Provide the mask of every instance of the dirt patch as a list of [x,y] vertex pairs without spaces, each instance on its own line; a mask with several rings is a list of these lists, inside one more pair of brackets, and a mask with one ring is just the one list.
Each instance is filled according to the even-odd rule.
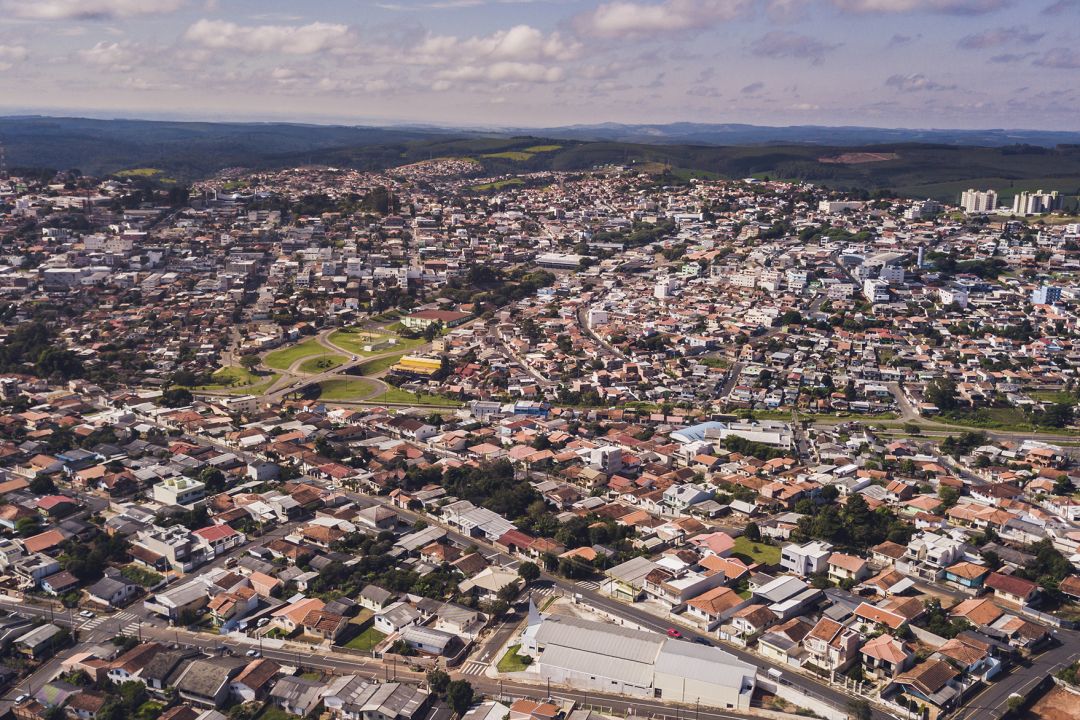
[[1080,698],[1055,685],[1024,714],[1024,720],[1080,720]]
[[899,155],[894,153],[849,152],[851,153],[843,153],[835,156],[818,158],[818,161],[826,164],[837,164],[854,165],[888,161],[898,159]]

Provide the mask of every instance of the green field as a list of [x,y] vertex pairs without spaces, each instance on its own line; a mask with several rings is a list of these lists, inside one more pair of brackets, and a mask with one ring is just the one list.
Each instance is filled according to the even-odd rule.
[[512,178],[503,180],[477,185],[471,186],[472,191],[481,192],[495,190],[499,190],[509,186],[523,185],[524,181],[519,178]]
[[746,562],[754,562],[769,565],[779,564],[781,552],[780,548],[760,542],[753,542],[742,536],[735,540],[734,550],[733,554]]
[[523,162],[529,160],[533,157],[533,154],[529,152],[517,151],[504,151],[502,152],[485,154],[481,157],[495,159],[503,159]]
[[1004,408],[981,408],[963,414],[939,415],[932,418],[932,422],[936,422],[953,426],[997,430],[1008,432],[1040,432],[1058,435],[1080,435],[1080,431],[1074,429],[1039,426],[1032,424],[1022,409],[1013,407]]
[[370,626],[347,643],[345,647],[364,652],[369,652],[381,642],[387,636],[372,626]]
[[267,366],[279,370],[287,370],[293,363],[304,358],[326,354],[327,350],[314,339],[309,339],[294,345],[271,352],[264,358],[264,362]]
[[501,672],[507,673],[514,672],[520,672],[526,670],[530,664],[527,660],[523,660],[518,654],[520,647],[520,643],[509,647],[504,655],[499,661],[496,668]]
[[359,366],[359,370],[362,375],[369,376],[378,374],[388,369],[397,363],[404,353],[382,357],[366,362]]
[[434,405],[448,407],[456,407],[462,405],[458,401],[444,396],[422,393],[418,395],[412,392],[398,388],[391,387],[384,393],[371,399],[372,401],[388,403]]
[[219,370],[213,374],[212,379],[216,381],[209,385],[194,387],[195,391],[224,392],[232,394],[261,394],[278,380],[280,376],[278,373],[270,373],[261,375],[253,373],[240,366],[229,366]]
[[319,399],[326,401],[353,401],[366,399],[377,390],[377,386],[372,382],[361,378],[336,378],[319,383],[320,390]]
[[[357,355],[372,356],[390,352],[403,351],[424,344],[424,340],[420,338],[408,339],[385,333],[373,333],[365,331],[356,331],[349,329],[343,329],[331,333],[328,337],[329,342]],[[391,338],[396,338],[397,342],[394,345],[371,351],[366,351],[362,349],[364,345],[375,344]]]
[[153,177],[164,174],[162,170],[154,168],[132,168],[134,169],[122,170],[114,174],[118,177],[143,177]]
[[329,354],[310,358],[299,365],[299,372],[310,374],[317,374],[338,367],[347,360],[347,356],[336,354]]
[[551,152],[562,149],[563,145],[556,145],[553,144],[549,145],[536,145],[524,148],[523,153],[530,153],[534,154],[539,153]]

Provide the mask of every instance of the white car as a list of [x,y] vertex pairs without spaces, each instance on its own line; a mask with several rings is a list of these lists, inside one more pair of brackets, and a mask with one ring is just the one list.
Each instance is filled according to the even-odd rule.
[[15,705],[19,705],[25,702],[29,699],[29,694],[24,693],[17,696],[14,701]]
[[95,617],[95,613],[88,610],[83,610],[79,612],[79,616],[87,619],[91,619]]
[[257,623],[257,627],[262,627],[269,623],[269,618],[260,618]]
[[257,658],[261,655],[260,651],[255,649],[251,649],[245,653],[247,657],[253,658]]

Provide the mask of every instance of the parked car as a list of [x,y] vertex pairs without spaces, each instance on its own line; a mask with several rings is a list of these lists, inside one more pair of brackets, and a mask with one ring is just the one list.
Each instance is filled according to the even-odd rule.
[[247,657],[252,658],[257,658],[261,655],[260,651],[255,649],[251,649],[245,653]]
[[682,638],[682,633],[675,628],[668,628],[667,635],[672,638]]
[[24,693],[17,696],[14,701],[15,705],[19,705],[25,702],[30,698],[29,694]]

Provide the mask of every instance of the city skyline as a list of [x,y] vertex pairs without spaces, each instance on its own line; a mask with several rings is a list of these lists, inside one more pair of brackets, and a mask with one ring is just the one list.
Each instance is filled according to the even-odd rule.
[[584,2],[563,1],[453,0],[362,3],[337,0],[299,9],[281,2],[153,0],[0,0],[0,112],[109,116],[373,123],[415,122],[453,126],[535,126],[588,123],[741,122],[769,125],[808,124],[894,127],[1080,129],[1079,51],[1080,0],[1041,0],[1029,4],[1002,0],[688,0]]

